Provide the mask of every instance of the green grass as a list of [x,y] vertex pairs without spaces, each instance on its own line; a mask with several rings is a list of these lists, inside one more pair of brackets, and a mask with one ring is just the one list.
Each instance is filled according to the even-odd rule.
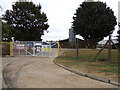
[[96,62],[96,61],[92,59],[93,60],[88,60],[88,62]]
[[101,72],[111,72],[113,71],[107,70],[101,70]]
[[80,60],[82,58],[78,57],[79,58],[73,57],[57,57],[57,59],[68,60],[72,60],[72,61],[76,60]]
[[[68,58],[75,60],[82,60],[91,61],[91,60],[95,61],[93,60],[95,56],[98,52],[100,50],[92,49],[85,49],[83,50],[79,50],[79,56],[80,57],[76,58],[76,50],[73,50],[68,52],[64,52],[64,55],[63,53],[61,57],[63,58],[64,56],[67,60],[67,58],[70,59]],[[107,61],[108,59],[108,50],[106,49],[102,51],[100,55],[99,55],[97,59],[100,61]],[[112,54],[111,57],[112,61],[118,61],[118,51],[116,50],[112,50]]]
[[[56,61],[59,63],[64,65],[65,66],[76,69],[76,70],[81,71],[86,73],[90,73],[89,72],[93,74],[98,75],[98,76],[101,75],[101,76],[106,78],[106,77],[111,79],[111,76],[113,80],[117,80],[118,74],[119,73],[120,75],[120,65],[119,67],[117,63],[119,62],[118,57],[118,51],[116,50],[112,50],[111,61],[108,61],[108,50],[103,50],[102,52],[97,59],[97,61],[94,60],[94,58],[96,54],[99,50],[93,49],[85,49],[83,50],[79,50],[79,56],[80,57],[76,58],[76,50],[72,50],[67,52],[64,52],[61,56],[56,58]],[[113,63],[114,62],[116,63]]]

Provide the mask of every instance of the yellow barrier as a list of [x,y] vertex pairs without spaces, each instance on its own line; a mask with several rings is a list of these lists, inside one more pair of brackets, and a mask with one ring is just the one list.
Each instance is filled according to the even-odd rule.
[[60,47],[60,42],[58,42],[58,56],[60,56],[60,51],[61,45]]
[[10,56],[13,56],[13,44],[14,43],[10,42]]

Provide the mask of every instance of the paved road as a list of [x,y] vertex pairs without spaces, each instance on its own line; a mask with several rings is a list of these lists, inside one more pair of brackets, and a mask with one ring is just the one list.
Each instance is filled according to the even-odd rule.
[[[8,87],[15,88],[117,88],[117,86],[116,86],[102,82],[94,80],[92,80],[92,79],[77,75],[66,70],[54,64],[52,60],[55,58],[49,57],[51,58],[36,57],[28,56],[30,57],[25,57],[21,56],[23,57],[4,57],[3,60],[3,70],[5,82],[6,83]],[[6,87],[4,83],[3,82],[3,87]]]

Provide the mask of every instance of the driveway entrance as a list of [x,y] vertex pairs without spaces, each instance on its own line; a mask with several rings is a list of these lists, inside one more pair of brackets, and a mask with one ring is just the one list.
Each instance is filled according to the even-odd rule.
[[[4,57],[3,60],[3,71],[4,79],[5,83],[3,83],[3,87],[18,88],[116,88],[118,87],[107,83],[106,83],[98,81],[88,78],[77,75],[66,70],[54,64],[53,61],[54,58],[52,57],[41,57],[25,56],[21,56],[19,57]],[[6,84],[7,86],[4,85]]]

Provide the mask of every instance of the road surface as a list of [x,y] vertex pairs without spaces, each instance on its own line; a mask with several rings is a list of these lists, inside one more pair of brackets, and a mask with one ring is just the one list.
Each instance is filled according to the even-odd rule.
[[77,75],[66,70],[54,64],[53,61],[54,58],[52,57],[40,57],[26,56],[28,57],[22,56],[18,56],[20,57],[5,57],[1,60],[3,60],[3,72],[4,78],[3,87],[16,88],[117,88],[117,86],[102,82],[85,77]]

